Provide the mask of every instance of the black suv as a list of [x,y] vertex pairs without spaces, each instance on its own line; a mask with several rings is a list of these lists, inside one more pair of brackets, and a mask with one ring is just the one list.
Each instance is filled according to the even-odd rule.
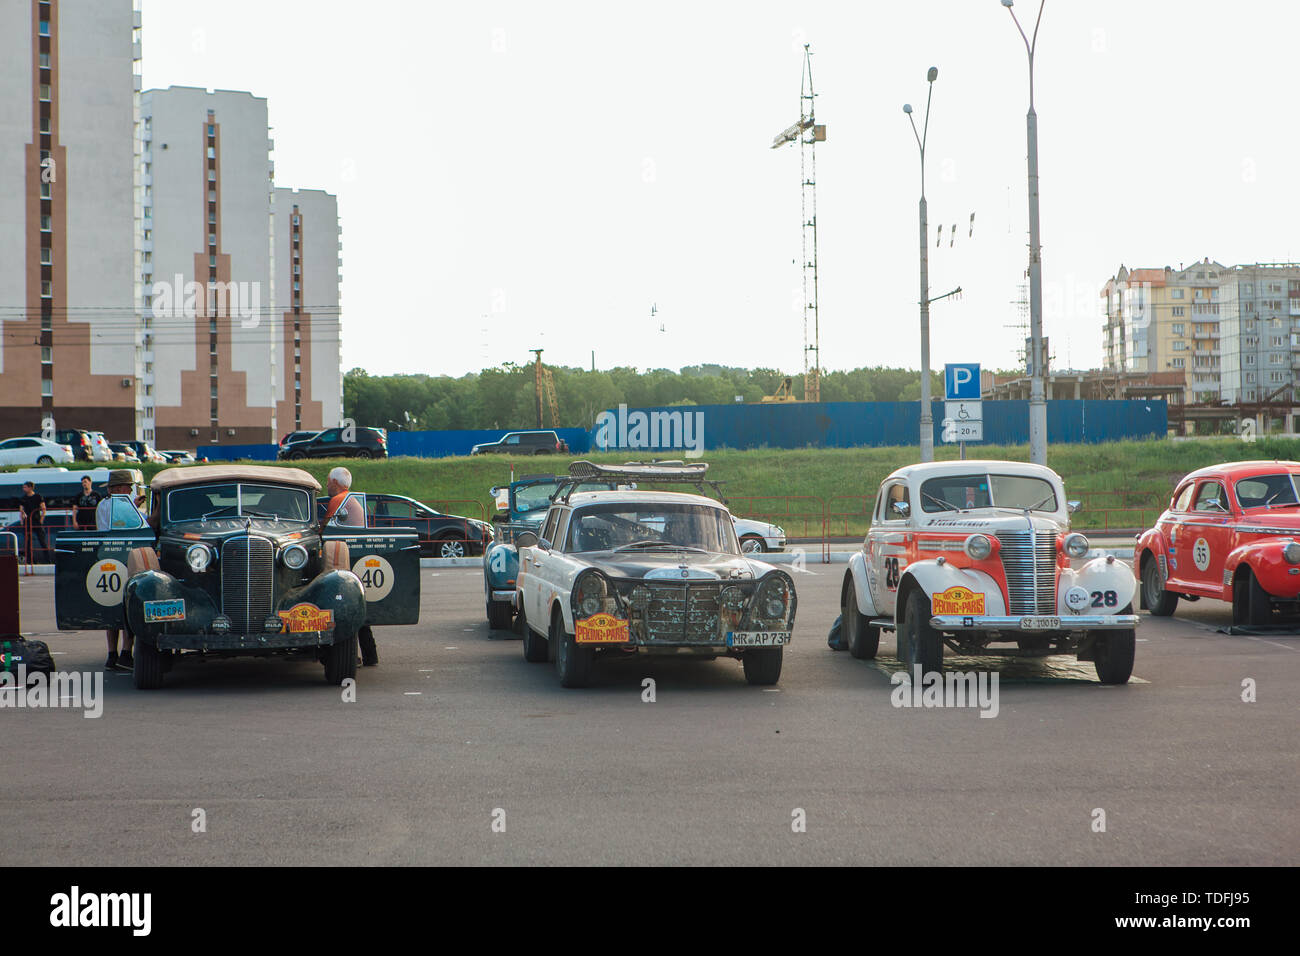
[[567,443],[560,439],[555,431],[551,430],[509,432],[496,442],[474,445],[470,454],[522,454],[526,455],[559,453],[566,455],[569,451]]
[[284,460],[295,460],[307,458],[331,458],[346,457],[369,458],[388,458],[386,430],[359,426],[352,429],[337,427],[322,431],[302,440],[290,442],[279,449],[278,458]]

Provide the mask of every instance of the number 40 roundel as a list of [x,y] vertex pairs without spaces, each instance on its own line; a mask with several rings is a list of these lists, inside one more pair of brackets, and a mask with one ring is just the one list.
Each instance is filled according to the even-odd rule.
[[364,589],[367,602],[380,601],[390,594],[394,585],[395,576],[391,564],[383,556],[370,554],[362,556],[355,561],[352,570],[361,581]]

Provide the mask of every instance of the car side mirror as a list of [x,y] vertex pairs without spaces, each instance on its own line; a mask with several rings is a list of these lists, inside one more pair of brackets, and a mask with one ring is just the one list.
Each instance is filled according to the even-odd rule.
[[890,513],[906,519],[910,514],[910,504],[905,501],[892,501],[890,507]]
[[531,531],[523,531],[515,534],[515,542],[517,547],[537,547],[540,542],[539,536],[535,533]]
[[543,550],[548,552],[552,550],[553,546],[553,543],[544,538],[539,538],[537,546]]
[[1067,509],[1070,514],[1078,513],[1082,508],[1082,501],[1078,500],[1067,501]]

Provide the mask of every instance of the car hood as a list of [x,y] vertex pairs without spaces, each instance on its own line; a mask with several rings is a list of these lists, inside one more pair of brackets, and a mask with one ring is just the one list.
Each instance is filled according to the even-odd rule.
[[993,534],[1028,530],[1031,523],[1036,532],[1063,532],[1068,530],[1068,522],[1053,514],[1033,513],[1027,516],[1022,512],[1007,510],[980,509],[959,513],[947,512],[923,515],[917,519],[915,531],[922,532],[931,531],[945,533],[976,533]]
[[1240,532],[1285,535],[1300,535],[1300,509],[1293,507],[1284,509],[1253,509],[1235,520],[1235,529]]
[[745,580],[758,577],[771,568],[767,565],[748,560],[740,555],[717,553],[704,554],[686,551],[642,551],[630,552],[600,551],[583,553],[575,557],[592,565],[616,580],[658,579],[663,580]]
[[[196,521],[173,523],[164,528],[162,536],[177,538],[187,535],[199,535],[185,540],[199,540],[213,545],[228,538],[246,533],[245,519],[217,518],[204,522]],[[314,526],[297,522],[254,519],[247,526],[247,533],[268,538],[278,545],[284,545],[295,542],[310,546],[316,542],[317,534]]]

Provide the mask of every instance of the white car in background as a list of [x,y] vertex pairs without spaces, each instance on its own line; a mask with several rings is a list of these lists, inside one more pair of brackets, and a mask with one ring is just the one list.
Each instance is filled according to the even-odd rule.
[[0,465],[48,465],[72,463],[75,457],[70,447],[43,438],[27,437],[16,437],[0,442]]
[[772,551],[780,552],[784,550],[786,545],[786,534],[783,528],[776,525],[752,519],[741,518],[733,515],[732,519],[743,553],[760,553]]
[[110,448],[104,433],[95,431],[88,431],[87,434],[91,440],[91,454],[94,461],[111,461],[115,460],[115,456]]

